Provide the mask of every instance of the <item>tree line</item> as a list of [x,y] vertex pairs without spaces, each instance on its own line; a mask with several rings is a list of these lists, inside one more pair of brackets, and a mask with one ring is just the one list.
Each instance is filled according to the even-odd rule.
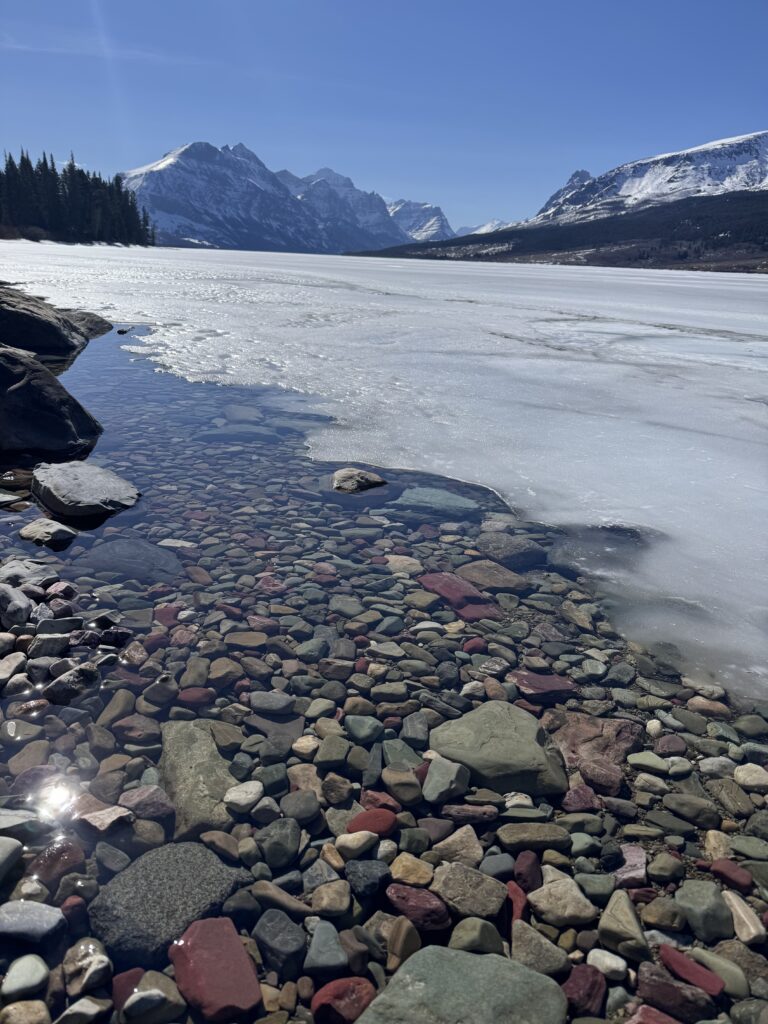
[[154,228],[145,209],[139,210],[133,192],[125,188],[119,175],[107,180],[97,173],[86,171],[76,165],[73,156],[59,171],[52,156],[44,154],[33,164],[28,152],[22,151],[18,160],[6,153],[4,168],[0,169],[0,237],[19,237],[83,243],[98,242],[145,245],[154,245]]

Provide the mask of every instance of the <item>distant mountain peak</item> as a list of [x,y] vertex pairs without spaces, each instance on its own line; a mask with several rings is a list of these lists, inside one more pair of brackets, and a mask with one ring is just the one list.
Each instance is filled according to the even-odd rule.
[[[157,161],[124,173],[124,180],[155,223],[159,243],[225,248],[280,250],[307,252],[336,252],[373,250],[414,241],[452,237],[450,226],[439,207],[402,201],[396,215],[391,213],[381,195],[356,188],[352,179],[326,167],[302,178],[289,171],[272,172],[243,142],[218,148],[206,142],[193,142],[174,149]],[[407,206],[414,208],[410,220],[400,213]]]
[[735,191],[768,188],[768,130],[724,139],[686,149],[628,162],[595,177],[584,171],[576,171],[564,186],[552,195],[535,217],[534,222],[580,220],[608,216],[640,206],[656,204],[691,197]]

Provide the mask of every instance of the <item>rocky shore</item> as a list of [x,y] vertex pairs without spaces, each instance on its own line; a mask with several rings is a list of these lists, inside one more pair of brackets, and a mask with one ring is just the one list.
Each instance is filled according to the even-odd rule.
[[553,557],[558,531],[520,519],[489,492],[439,478],[398,472],[370,480],[367,467],[330,481],[337,468],[308,461],[298,420],[265,411],[255,399],[231,401],[215,389],[165,381],[143,406],[122,394],[121,438],[94,462],[8,467],[0,482],[6,544],[0,586],[0,1024],[269,1020],[270,1024],[431,1024],[598,1021],[764,1024],[768,1019],[768,770],[768,708],[742,702],[617,635],[584,579]]

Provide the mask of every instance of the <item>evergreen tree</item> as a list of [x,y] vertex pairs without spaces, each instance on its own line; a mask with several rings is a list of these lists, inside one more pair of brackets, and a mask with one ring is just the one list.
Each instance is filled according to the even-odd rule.
[[0,172],[0,234],[36,238],[47,237],[57,240],[75,242],[101,242],[146,245],[153,245],[155,240],[154,228],[145,209],[139,210],[133,193],[125,187],[120,175],[107,179],[78,167],[72,155],[60,173],[52,157],[44,153],[34,166],[27,152],[22,150],[18,163],[11,154],[6,154],[4,167]]

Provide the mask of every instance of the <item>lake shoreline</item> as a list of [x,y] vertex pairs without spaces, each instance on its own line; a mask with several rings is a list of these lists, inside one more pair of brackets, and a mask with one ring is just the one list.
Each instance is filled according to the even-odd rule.
[[[105,1015],[135,1000],[131,1021],[143,1022],[139,993],[152,991],[170,1021],[190,1007],[279,1024],[327,1022],[345,1005],[364,1024],[377,1024],[398,1011],[414,977],[422,978],[424,1007],[440,1007],[448,971],[464,978],[465,1019],[482,998],[476,958],[483,957],[483,982],[533,1001],[543,1022],[631,1017],[641,1003],[690,1022],[766,997],[765,918],[768,913],[767,719],[754,704],[692,679],[616,634],[585,577],[546,560],[563,531],[521,520],[493,491],[446,477],[377,467],[388,484],[353,496],[331,491],[331,474],[343,464],[311,461],[305,432],[315,419],[280,408],[269,389],[217,388],[155,373],[145,360],[131,361],[114,332],[90,346],[64,376],[65,385],[106,427],[91,459],[138,486],[142,500],[53,554],[18,541],[17,532],[35,508],[4,511],[1,528],[12,555],[37,558],[61,577],[47,603],[64,593],[81,625],[53,660],[29,648],[46,633],[26,620],[9,628],[0,667],[5,673],[0,836],[24,842],[0,887],[0,945],[11,938],[47,961],[46,1013],[53,1019],[89,991]],[[107,657],[69,689],[59,661]],[[78,990],[70,965],[77,956],[100,981]],[[219,992],[216,972],[231,972],[227,994]],[[44,684],[57,702],[32,703]],[[181,938],[190,949],[188,964],[175,951]],[[30,583],[28,616],[41,598]]]

